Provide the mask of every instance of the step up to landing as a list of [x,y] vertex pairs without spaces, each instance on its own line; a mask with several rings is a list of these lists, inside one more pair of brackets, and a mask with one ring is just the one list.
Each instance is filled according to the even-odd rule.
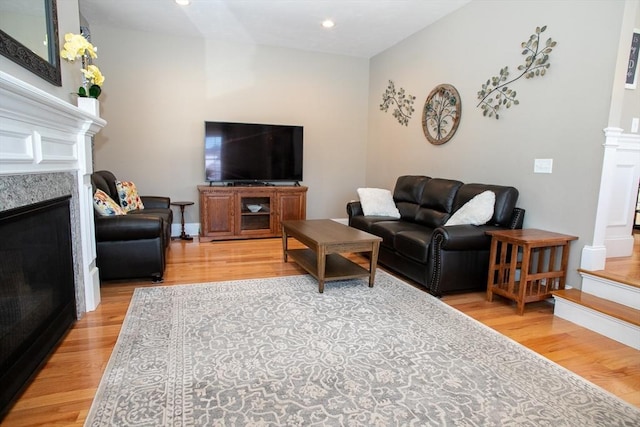
[[640,310],[575,289],[566,289],[553,292],[555,302],[554,315],[582,326],[636,349],[640,350]]
[[580,269],[578,271],[582,278],[582,284],[581,289],[583,293],[586,293],[632,307],[636,309],[640,309],[640,282],[603,271],[592,271]]

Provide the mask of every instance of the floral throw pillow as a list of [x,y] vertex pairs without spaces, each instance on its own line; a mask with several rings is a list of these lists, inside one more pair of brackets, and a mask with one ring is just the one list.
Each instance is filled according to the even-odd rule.
[[125,215],[126,213],[114,200],[109,197],[106,193],[99,189],[97,189],[94,195],[93,202],[95,210],[99,215],[104,216]]
[[134,183],[129,181],[116,181],[116,187],[118,192],[120,204],[126,212],[140,209],[144,209],[143,203],[137,191],[136,187]]

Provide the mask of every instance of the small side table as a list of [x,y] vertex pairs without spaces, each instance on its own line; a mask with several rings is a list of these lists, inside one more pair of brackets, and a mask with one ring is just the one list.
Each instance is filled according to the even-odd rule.
[[177,202],[171,202],[171,205],[180,207],[181,217],[181,230],[180,239],[183,240],[193,240],[193,237],[189,236],[185,231],[185,227],[184,212],[186,206],[189,206],[194,204],[194,202],[188,201],[179,201]]
[[525,303],[544,300],[552,296],[552,292],[565,287],[566,276],[569,253],[569,243],[579,237],[535,229],[523,229],[519,230],[504,230],[486,231],[492,237],[487,290],[487,300],[492,301],[493,293],[517,302],[518,314],[523,315]]

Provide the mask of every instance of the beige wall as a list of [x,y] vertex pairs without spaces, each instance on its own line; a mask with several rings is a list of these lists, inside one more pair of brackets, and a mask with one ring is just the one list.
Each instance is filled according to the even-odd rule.
[[[580,240],[572,245],[569,283],[575,286],[581,285],[575,270],[579,267],[581,248],[592,241],[603,150],[603,129],[607,127],[624,1],[495,1],[486,0],[473,2],[372,59],[370,71],[369,133],[367,171],[367,185],[390,188],[399,174],[421,174],[473,182],[513,185],[520,190],[519,206],[526,209],[525,226],[580,236]],[[517,91],[520,104],[504,111],[499,120],[483,117],[476,98],[483,82],[497,74],[502,67],[508,66],[514,76],[523,60],[520,45],[541,25],[548,25],[543,38],[551,37],[559,43],[550,56],[551,67],[545,77],[527,80],[523,78],[511,85]],[[433,87],[442,82],[456,86],[462,98],[462,114],[459,128],[452,140],[441,146],[430,145],[423,135],[420,118],[425,98]],[[378,106],[389,79],[416,97],[416,111],[408,127],[400,126],[390,114],[380,111]],[[534,158],[553,158],[553,174],[533,174]]]
[[108,121],[108,126],[97,136],[95,145],[96,169],[111,169],[119,178],[133,180],[143,194],[169,195],[173,200],[193,200],[197,205],[186,210],[186,223],[199,223],[196,185],[204,184],[204,121],[230,121],[304,125],[304,185],[309,186],[307,212],[309,218],[344,217],[345,203],[351,196],[352,189],[364,184],[367,129],[368,60],[342,56],[313,53],[295,50],[172,37],[100,26],[91,26],[92,40],[98,47],[98,64],[106,77],[101,98],[102,117]]

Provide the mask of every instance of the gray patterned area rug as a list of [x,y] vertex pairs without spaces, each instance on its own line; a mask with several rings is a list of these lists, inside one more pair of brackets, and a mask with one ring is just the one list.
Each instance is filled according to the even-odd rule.
[[435,298],[379,270],[373,289],[363,280],[329,282],[323,294],[318,293],[317,282],[308,275],[290,277],[136,289],[116,345],[85,424],[91,426],[514,426],[640,426],[640,410],[450,307]]

